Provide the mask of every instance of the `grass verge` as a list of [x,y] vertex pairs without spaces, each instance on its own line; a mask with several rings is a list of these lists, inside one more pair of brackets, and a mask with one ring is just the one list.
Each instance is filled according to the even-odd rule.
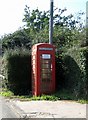
[[11,99],[17,99],[21,101],[25,101],[38,100],[47,100],[51,101],[64,100],[69,100],[80,102],[78,103],[84,104],[88,104],[88,100],[79,99],[78,101],[77,99],[75,100],[75,99],[73,95],[68,93],[65,89],[65,91],[63,90],[64,91],[60,91],[50,95],[44,95],[44,94],[40,96],[24,95],[26,96],[22,95],[20,97],[19,95],[15,96],[17,95],[14,95],[14,93],[6,89],[2,89],[4,90],[0,92],[0,95],[6,97],[7,99],[7,97]]

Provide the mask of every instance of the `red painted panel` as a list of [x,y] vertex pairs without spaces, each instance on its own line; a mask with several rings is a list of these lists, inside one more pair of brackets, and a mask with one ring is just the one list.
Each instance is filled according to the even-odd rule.
[[32,89],[33,87],[32,91],[33,95],[37,96],[43,94],[50,94],[55,91],[55,47],[53,45],[46,43],[38,43],[40,44],[35,44],[32,48]]

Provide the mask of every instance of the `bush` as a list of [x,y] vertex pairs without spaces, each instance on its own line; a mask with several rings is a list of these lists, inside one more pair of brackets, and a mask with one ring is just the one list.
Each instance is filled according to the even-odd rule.
[[60,90],[60,91],[64,88],[65,84],[64,86],[65,82],[65,79],[63,65],[64,65],[61,54],[60,54],[56,56],[56,61],[55,62],[56,68],[55,66],[56,70],[55,71],[56,75],[55,73],[56,79],[56,90]]
[[30,52],[24,49],[19,50],[20,49],[13,51],[14,50],[7,51],[4,56],[4,66],[5,64],[4,69],[5,67],[4,72],[7,82],[6,85],[7,83],[7,88],[12,91],[15,95],[29,94],[29,93],[31,90],[31,57]]
[[[78,99],[79,98],[86,99],[86,98],[88,94],[87,90],[88,88],[88,52],[88,48],[86,47],[82,48],[76,49],[69,49],[66,51],[62,53],[62,52],[57,55],[56,60],[56,89],[61,91],[65,90],[67,91],[74,96],[74,98]],[[20,49],[22,50],[14,50],[16,51],[11,50],[6,52],[3,58],[4,60],[4,73],[6,78],[7,88],[12,91],[15,95],[28,95],[31,90],[31,70],[31,57],[30,52],[24,49]]]
[[62,54],[62,59],[63,63],[62,66],[64,79],[63,82],[63,88],[67,90],[73,94],[76,98],[82,98],[86,99],[88,95],[87,91],[88,89],[88,49],[86,46],[85,48],[71,49],[68,50]]

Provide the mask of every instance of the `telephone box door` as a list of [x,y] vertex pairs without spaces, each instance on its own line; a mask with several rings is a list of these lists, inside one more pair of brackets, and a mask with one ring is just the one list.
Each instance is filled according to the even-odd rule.
[[53,70],[52,66],[53,68],[52,63],[52,55],[50,54],[41,54],[40,57],[40,62],[41,60],[40,65],[40,70],[41,74],[40,79],[41,80],[40,83],[41,84],[40,87],[41,92],[46,93],[50,92],[52,89],[52,83],[53,85],[52,80],[53,82],[52,77],[53,77],[52,74],[52,68]]

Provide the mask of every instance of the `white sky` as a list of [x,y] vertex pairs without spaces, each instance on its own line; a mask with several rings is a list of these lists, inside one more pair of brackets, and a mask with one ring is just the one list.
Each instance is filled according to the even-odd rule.
[[[32,11],[33,8],[34,9],[36,9],[38,6],[39,10],[45,11],[43,10],[49,10],[50,8],[50,0],[0,0],[0,36],[6,34],[13,32],[17,30],[21,27],[23,26],[22,20],[24,16],[24,11],[25,5],[28,5]],[[68,14],[73,13],[73,14],[81,10],[81,11],[86,12],[86,1],[88,0],[54,0],[54,6],[62,9],[66,7],[67,8],[67,12]]]

